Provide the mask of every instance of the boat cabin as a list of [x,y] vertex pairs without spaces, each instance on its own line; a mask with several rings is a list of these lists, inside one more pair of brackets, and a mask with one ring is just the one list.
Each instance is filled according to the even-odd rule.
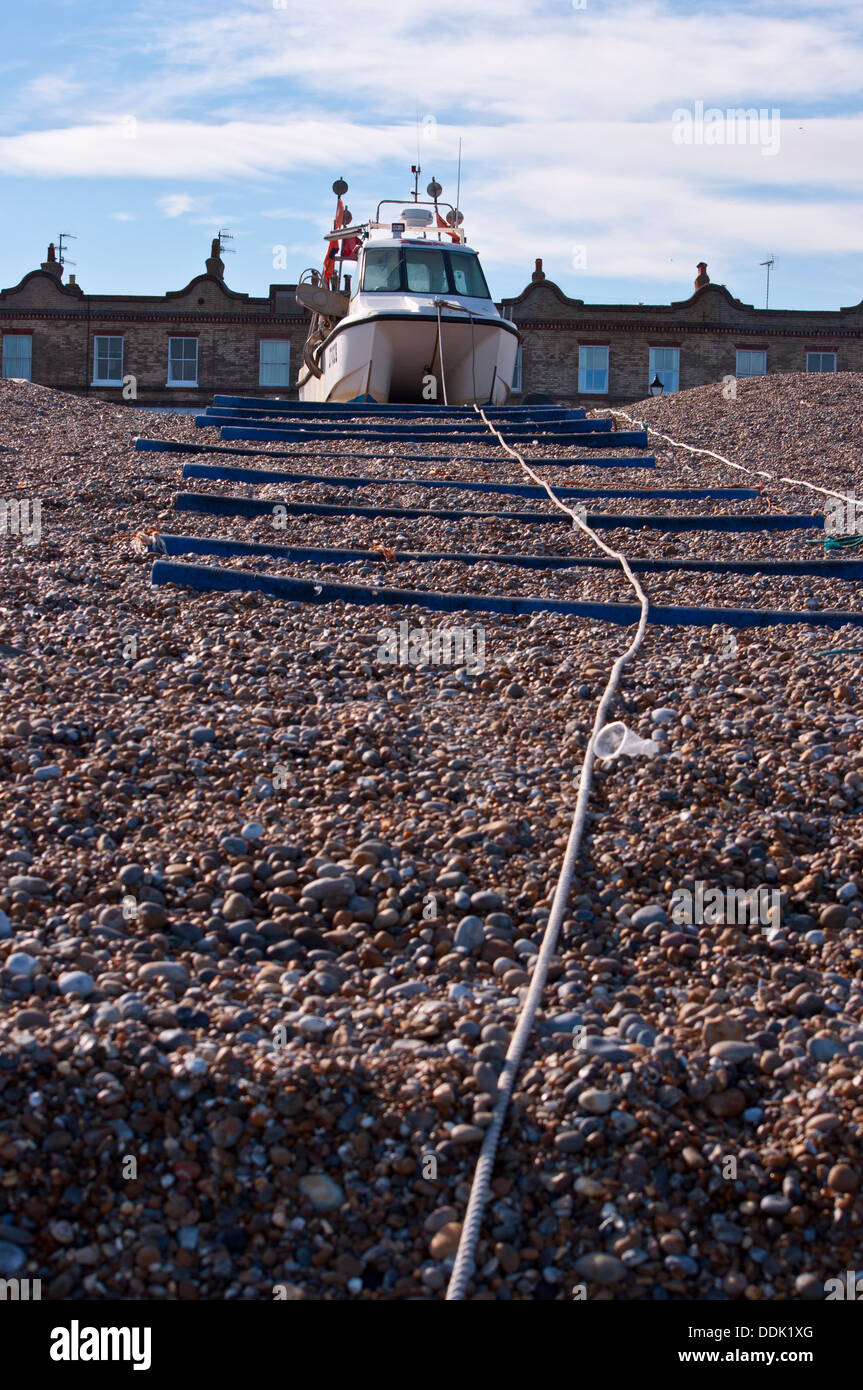
[[359,286],[363,293],[404,293],[424,295],[454,295],[486,300],[492,300],[477,254],[469,249],[392,241],[385,244],[369,242],[362,252]]

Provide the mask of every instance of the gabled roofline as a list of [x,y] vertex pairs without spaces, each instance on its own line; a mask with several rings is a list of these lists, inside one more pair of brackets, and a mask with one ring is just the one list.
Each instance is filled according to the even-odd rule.
[[697,289],[687,298],[663,304],[591,303],[568,297],[555,282],[545,279],[538,281],[531,281],[519,295],[501,299],[500,308],[523,305],[536,289],[547,289],[562,307],[573,310],[586,310],[592,314],[625,310],[633,316],[666,315],[679,312],[697,304],[712,294],[720,296],[728,306],[745,313],[755,315],[765,320],[778,320],[803,316],[822,317],[826,314],[835,315],[859,314],[863,308],[863,299],[859,304],[835,309],[767,309],[748,304],[733,296],[725,285],[712,282]]
[[549,289],[561,304],[568,307],[584,307],[586,301],[579,299],[572,299],[565,295],[556,283],[546,278],[538,282],[534,281],[528,283],[519,295],[505,298],[500,301],[501,305],[516,305],[522,302],[537,288]]
[[[249,293],[230,290],[220,278],[208,272],[204,272],[192,278],[182,289],[166,291],[164,296],[155,296],[150,298],[163,298],[167,300],[174,300],[190,293],[194,287],[199,286],[205,282],[211,283],[218,287],[225,297],[246,302],[251,302],[259,297],[252,297]],[[92,296],[93,299],[106,298],[111,296]],[[263,298],[260,302],[266,302]]]
[[517,297],[502,299],[501,304],[516,305],[525,301],[533,291],[539,288],[548,289],[562,306],[569,308],[587,308],[591,310],[628,309],[650,313],[680,309],[693,304],[712,292],[720,294],[731,306],[758,312],[754,306],[745,304],[733,297],[725,286],[713,282],[696,290],[686,299],[660,304],[593,303],[587,304],[585,300],[568,297],[555,282],[545,279],[539,281],[531,281]]
[[19,291],[33,279],[39,278],[49,281],[58,293],[74,299],[80,299],[84,293],[79,285],[64,284],[59,277],[51,272],[37,268],[25,274],[17,285],[0,289],[0,300]]
[[250,305],[267,305],[271,296],[252,296],[248,293],[231,290],[218,277],[207,272],[195,276],[181,289],[167,291],[162,295],[146,295],[130,293],[114,294],[109,293],[87,294],[80,285],[65,284],[54,274],[37,268],[25,274],[18,284],[0,290],[0,301],[18,293],[30,282],[37,278],[47,280],[58,294],[76,300],[85,299],[94,306],[110,304],[117,305],[132,303],[143,303],[149,305],[166,305],[192,293],[196,287],[209,283],[217,287],[223,296],[227,299]]

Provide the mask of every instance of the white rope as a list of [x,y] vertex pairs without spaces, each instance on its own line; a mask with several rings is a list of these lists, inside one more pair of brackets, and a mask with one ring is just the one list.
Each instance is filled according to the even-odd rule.
[[563,862],[555,889],[550,913],[529,985],[519,1013],[498,1083],[498,1095],[494,1106],[491,1123],[485,1133],[474,1175],[457,1252],[446,1296],[447,1301],[462,1300],[475,1267],[475,1253],[479,1238],[484,1207],[487,1200],[498,1144],[517,1075],[526,1048],[556,945],[580,848],[592,782],[595,757],[594,745],[597,734],[603,726],[623,669],[639,649],[645,634],[649,613],[649,600],[624,555],[605,544],[579,515],[556,497],[551,487],[531,469],[520,454],[509,446],[481,409],[475,409],[507,453],[517,460],[526,473],[545,489],[554,505],[571,517],[578,527],[601,549],[620,563],[640,602],[641,612],[635,636],[625,651],[614,663],[597,710],[580,773],[575,808]]
[[602,413],[618,416],[658,437],[674,448],[710,457],[732,468],[750,475],[763,477],[772,481],[805,488],[823,495],[840,499],[856,507],[863,508],[863,502],[848,497],[843,493],[821,487],[803,480],[776,474],[765,470],[748,468],[713,451],[689,445],[681,441],[677,441],[641,420],[637,420],[626,412],[618,409],[609,409],[598,412],[594,409],[591,414]]

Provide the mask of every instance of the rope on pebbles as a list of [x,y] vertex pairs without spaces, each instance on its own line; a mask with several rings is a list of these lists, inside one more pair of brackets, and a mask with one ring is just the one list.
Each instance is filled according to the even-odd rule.
[[566,850],[555,890],[550,913],[532,975],[515,1026],[498,1083],[498,1096],[478,1157],[458,1247],[446,1295],[446,1301],[461,1301],[475,1268],[475,1254],[498,1145],[518,1071],[521,1064],[547,978],[548,969],[555,950],[580,847],[592,783],[596,736],[603,727],[624,666],[635,656],[643,641],[649,617],[649,599],[623,554],[606,545],[578,513],[565,505],[555,494],[551,486],[531,469],[517,450],[509,446],[482,409],[474,405],[475,410],[506,451],[536,483],[542,486],[555,506],[569,516],[597,547],[619,562],[642,607],[636,633],[628,647],[614,663],[597,710],[579,776],[577,798]]
[[672,438],[643,421],[639,421],[624,411],[610,408],[602,413],[622,418],[664,441],[672,448],[712,458],[732,468],[750,475],[763,477],[771,481],[804,488],[819,493],[823,496],[837,498],[856,507],[863,509],[863,503],[843,493],[821,487],[803,480],[776,474],[766,470],[749,468],[744,465],[737,463],[714,451],[690,445]]
[[[615,662],[599,704],[580,773],[574,815],[548,921],[534,969],[506,1055],[498,1086],[498,1097],[478,1157],[456,1256],[446,1295],[447,1302],[462,1300],[475,1267],[475,1254],[501,1132],[557,942],[582,837],[593,776],[596,737],[602,726],[623,669],[636,653],[644,640],[649,614],[649,600],[632,571],[625,556],[606,545],[576,512],[566,506],[554,493],[551,487],[530,468],[518,451],[509,446],[481,408],[474,408],[505,450],[533,480],[542,486],[555,506],[567,514],[596,545],[619,562],[641,605],[641,615],[633,642]],[[620,410],[607,411],[651,433],[671,447],[711,458],[739,471],[855,504],[856,500],[838,492],[796,479],[739,464],[716,452],[681,442]]]

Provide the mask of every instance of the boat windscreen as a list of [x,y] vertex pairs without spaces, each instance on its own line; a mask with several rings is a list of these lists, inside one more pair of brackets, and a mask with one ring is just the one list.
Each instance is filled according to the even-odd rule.
[[397,292],[402,288],[401,279],[401,252],[399,247],[384,247],[382,248],[369,248],[365,251],[363,275],[363,291]]
[[405,292],[421,295],[453,294],[487,300],[491,297],[476,253],[450,251],[443,248],[387,247],[369,247],[365,249],[362,288],[364,292]]
[[464,252],[447,253],[455,294],[484,299],[491,299],[490,293],[478,258],[475,254]]
[[425,294],[447,294],[449,290],[444,255],[438,250],[427,250],[405,249],[405,259],[408,291],[412,293]]

